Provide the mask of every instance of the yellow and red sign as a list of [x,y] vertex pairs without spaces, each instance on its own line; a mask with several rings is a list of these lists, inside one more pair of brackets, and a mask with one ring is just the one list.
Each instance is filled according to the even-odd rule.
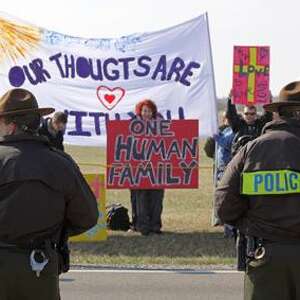
[[250,105],[253,104],[266,104],[270,102],[269,83],[270,48],[266,46],[261,47],[255,46],[234,46],[233,77],[233,87],[232,89],[233,103],[238,104]]
[[155,189],[188,188],[186,189],[198,188],[199,165],[198,120],[166,120],[160,119],[148,121],[144,121],[138,118],[131,120],[119,120],[109,121],[107,127],[107,189]]
[[89,185],[94,193],[98,204],[99,216],[97,224],[92,228],[86,232],[80,235],[71,238],[70,240],[74,242],[93,242],[97,241],[106,240],[107,238],[106,222],[105,199],[106,195],[105,184],[104,174],[85,174],[84,176]]

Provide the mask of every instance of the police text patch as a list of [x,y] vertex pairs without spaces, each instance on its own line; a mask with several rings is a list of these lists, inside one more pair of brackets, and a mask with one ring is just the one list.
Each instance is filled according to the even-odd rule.
[[267,170],[269,171],[246,172],[242,174],[242,194],[247,195],[264,195],[283,194],[300,193],[300,172],[293,171],[289,170]]

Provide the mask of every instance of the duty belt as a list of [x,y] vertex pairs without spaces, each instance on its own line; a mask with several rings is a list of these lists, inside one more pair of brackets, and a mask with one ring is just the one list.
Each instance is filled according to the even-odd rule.
[[48,263],[50,258],[48,249],[49,250],[50,248],[55,249],[56,249],[56,244],[51,242],[50,240],[46,240],[42,241],[34,242],[26,245],[22,244],[13,244],[0,241],[0,249],[5,249],[12,250],[13,253],[15,250],[25,252],[23,251],[28,252],[30,264],[32,271],[35,272],[37,277],[40,277],[41,272],[43,271],[45,267]]
[[16,248],[16,245],[3,242],[0,241],[0,248]]
[[269,244],[273,244],[288,245],[300,245],[300,238],[299,240],[281,241],[273,241],[265,239],[262,239],[262,243],[265,245]]
[[0,249],[14,249],[27,250],[31,250],[37,248],[50,248],[56,250],[57,248],[57,244],[48,240],[44,240],[44,241],[36,243],[35,242],[28,244],[18,244],[8,243],[1,241],[0,242]]

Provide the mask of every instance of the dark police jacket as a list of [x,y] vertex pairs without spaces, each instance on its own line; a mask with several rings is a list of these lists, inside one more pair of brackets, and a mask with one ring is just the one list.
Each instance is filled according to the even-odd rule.
[[59,131],[54,137],[49,130],[49,120],[50,122],[51,118],[45,118],[47,119],[43,119],[41,125],[39,129],[39,134],[48,138],[50,145],[60,150],[64,151],[63,140],[63,132]]
[[98,212],[96,200],[74,161],[66,154],[58,150],[52,150],[44,137],[25,135],[7,136],[0,139],[0,242],[24,244],[51,237],[53,241],[58,242],[63,222],[69,235],[77,235],[87,230],[97,224]]
[[300,240],[300,122],[291,120],[287,121],[274,121],[267,124],[263,130],[264,134],[242,148],[229,164],[220,183],[215,193],[217,212],[222,222],[236,226],[245,234],[263,238],[272,241],[283,241]]

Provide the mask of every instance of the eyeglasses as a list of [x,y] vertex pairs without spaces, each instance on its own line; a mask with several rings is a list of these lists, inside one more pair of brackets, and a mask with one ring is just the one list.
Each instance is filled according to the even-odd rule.
[[255,114],[256,116],[256,112],[250,113],[251,112],[247,112],[243,114],[247,116],[248,115],[254,116]]

